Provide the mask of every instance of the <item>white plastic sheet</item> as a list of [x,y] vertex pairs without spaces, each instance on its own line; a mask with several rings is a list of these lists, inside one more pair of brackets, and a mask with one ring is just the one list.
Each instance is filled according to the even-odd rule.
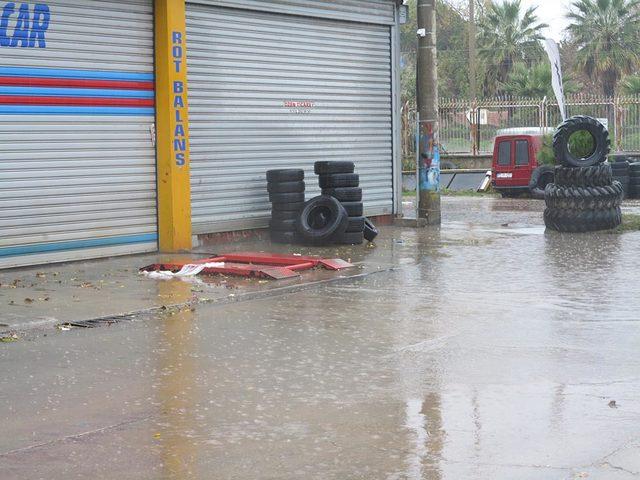
[[216,263],[190,264],[184,265],[182,269],[178,272],[164,271],[153,271],[149,272],[145,271],[141,273],[151,279],[166,280],[177,278],[185,278],[194,277],[201,273],[205,268],[223,268],[226,264],[222,262],[214,262]]

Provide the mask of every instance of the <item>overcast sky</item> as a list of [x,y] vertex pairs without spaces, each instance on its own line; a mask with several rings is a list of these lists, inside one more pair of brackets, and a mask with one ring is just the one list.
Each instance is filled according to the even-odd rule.
[[551,38],[558,40],[561,40],[563,35],[562,31],[568,22],[565,18],[569,5],[572,3],[572,0],[522,0],[523,5],[527,6],[538,6],[537,13],[543,22],[550,25],[549,33]]

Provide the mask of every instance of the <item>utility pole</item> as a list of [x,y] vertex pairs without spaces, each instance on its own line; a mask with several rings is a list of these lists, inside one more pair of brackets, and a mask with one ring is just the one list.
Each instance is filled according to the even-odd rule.
[[440,168],[439,134],[438,115],[438,85],[436,35],[436,0],[417,0],[418,43],[417,62],[417,100],[419,120],[419,202],[418,213],[420,218],[426,219],[429,225],[441,225]]
[[475,0],[469,0],[469,57],[470,79],[470,97],[473,102],[477,99],[477,37],[475,15]]
[[470,95],[471,105],[470,117],[471,125],[471,137],[473,149],[473,155],[478,154],[479,136],[479,113],[477,110],[477,37],[475,15],[475,4],[476,0],[469,0],[469,68]]

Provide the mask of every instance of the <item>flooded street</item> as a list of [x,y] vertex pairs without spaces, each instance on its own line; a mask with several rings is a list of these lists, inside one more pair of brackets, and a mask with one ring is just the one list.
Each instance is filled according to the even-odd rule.
[[[593,479],[620,480],[640,478],[640,296],[637,290],[640,249],[640,233],[574,235],[544,234],[542,201],[455,197],[444,199],[444,227],[440,230],[418,230],[384,227],[376,248],[355,248],[337,253],[360,263],[381,265],[358,276],[225,304],[204,304],[157,314],[146,319],[93,329],[45,330],[23,341],[0,345],[0,479],[265,479],[512,480]],[[188,282],[147,280],[159,294],[186,301],[194,294]],[[629,204],[625,211],[637,211],[640,206]]]

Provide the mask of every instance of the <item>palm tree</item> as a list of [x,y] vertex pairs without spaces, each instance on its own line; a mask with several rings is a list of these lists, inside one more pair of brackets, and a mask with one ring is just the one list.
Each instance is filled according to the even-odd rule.
[[625,78],[621,83],[622,89],[625,94],[629,95],[640,96],[640,76],[636,75],[632,75]]
[[[545,61],[529,67],[523,63],[516,63],[513,68],[507,81],[500,85],[502,90],[509,95],[520,97],[535,98],[542,98],[544,97],[553,98],[554,94],[552,86],[552,77],[550,64]],[[564,89],[565,93],[575,93],[579,90],[579,86],[571,79],[565,76],[564,81]]]
[[590,79],[601,83],[604,94],[609,97],[614,96],[617,85],[622,76],[635,70],[639,62],[640,38],[637,33],[640,26],[640,0],[574,0],[571,11],[567,16],[571,23],[567,29],[578,48],[577,65]]
[[535,12],[537,7],[531,7],[523,11],[521,0],[506,0],[501,3],[491,3],[486,15],[481,21],[479,27],[479,56],[489,66],[487,83],[495,83],[502,84],[507,81],[509,75],[515,63],[521,62],[529,65],[534,58],[539,58],[542,51],[539,41],[543,39],[542,30],[549,26],[540,22]]

